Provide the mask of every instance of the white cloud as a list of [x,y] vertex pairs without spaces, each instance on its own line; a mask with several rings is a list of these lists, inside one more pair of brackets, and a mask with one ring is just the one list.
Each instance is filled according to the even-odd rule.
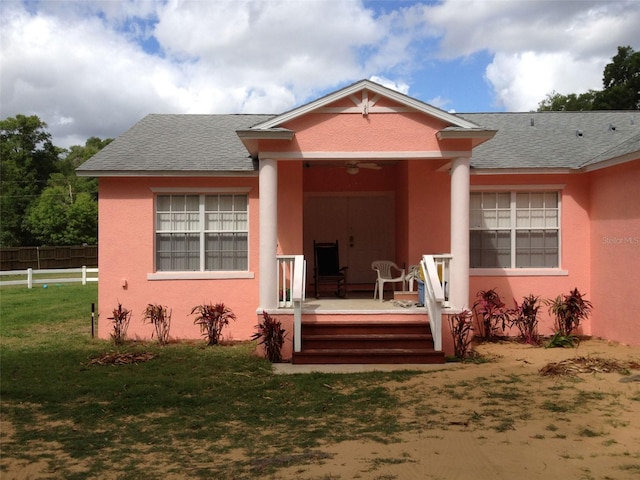
[[396,81],[380,76],[374,75],[370,77],[370,80],[386,87],[404,94],[408,94],[409,90],[409,86],[407,83],[400,81]]
[[[360,49],[375,49],[381,30],[368,10],[358,2],[280,0],[273,2],[242,1],[190,2],[136,2],[130,0],[123,2],[44,2],[36,5],[36,12],[28,12],[21,2],[4,2],[1,24],[2,118],[20,113],[37,114],[47,122],[59,145],[67,146],[79,136],[116,136],[146,114],[152,112],[201,113],[243,113],[284,111],[331,87],[366,76],[359,54]],[[157,43],[160,52],[147,52],[142,42],[151,39]]]
[[106,27],[98,18],[90,17],[80,21],[43,14],[34,16],[16,7],[2,18],[2,49],[0,59],[3,66],[1,75],[2,89],[0,93],[3,118],[19,113],[36,114],[49,124],[50,131],[60,138],[72,135],[87,138],[92,135],[121,133],[124,119],[130,125],[132,117],[140,117],[151,111],[171,111],[179,107],[175,91],[181,76],[179,69],[162,59],[149,57],[137,46]]
[[440,54],[445,58],[469,56],[481,51],[490,51],[494,60],[486,67],[485,76],[495,90],[496,104],[509,110],[533,110],[549,92],[570,93],[582,93],[590,89],[602,89],[602,71],[620,45],[631,45],[637,49],[640,44],[640,1],[517,1],[499,0],[491,1],[475,0],[470,1],[451,1],[425,8],[424,15],[428,22],[439,29],[442,36]]
[[583,93],[591,88],[600,90],[603,66],[608,63],[606,58],[594,58],[579,60],[566,53],[544,53],[526,52],[521,54],[510,54],[500,53],[496,54],[493,61],[486,69],[486,75],[495,90],[498,102],[509,111],[525,111],[536,109],[538,104],[548,93],[562,89],[562,93]]
[[[430,99],[425,102],[435,107],[445,110],[446,108],[451,102],[449,99],[441,97],[442,96],[437,96]],[[449,113],[454,113],[455,111],[450,109]]]

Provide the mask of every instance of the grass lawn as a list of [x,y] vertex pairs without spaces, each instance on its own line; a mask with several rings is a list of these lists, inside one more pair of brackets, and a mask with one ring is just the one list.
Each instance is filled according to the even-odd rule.
[[[1,477],[20,465],[37,465],[40,473],[32,478],[96,479],[213,478],[277,478],[277,468],[322,460],[322,444],[349,439],[370,439],[386,442],[412,427],[393,414],[402,399],[381,386],[384,382],[409,380],[416,374],[409,372],[275,376],[268,361],[252,355],[254,344],[249,342],[230,346],[206,347],[204,341],[160,346],[154,343],[129,343],[117,348],[110,342],[91,338],[90,307],[97,299],[97,284],[41,288],[7,287],[0,290],[0,338],[2,449]],[[91,360],[111,351],[125,353],[149,352],[156,357],[144,363],[121,365],[94,365]]]

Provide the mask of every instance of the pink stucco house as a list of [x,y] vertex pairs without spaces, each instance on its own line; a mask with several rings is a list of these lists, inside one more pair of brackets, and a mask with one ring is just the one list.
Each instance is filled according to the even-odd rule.
[[[99,336],[108,339],[111,328],[107,320],[118,301],[134,312],[128,335],[149,339],[152,328],[135,319],[149,303],[162,303],[173,310],[172,338],[197,338],[201,335],[190,314],[193,305],[224,301],[239,317],[224,333],[231,339],[249,339],[264,310],[280,319],[289,333],[284,354],[295,362],[439,362],[452,349],[445,316],[473,304],[478,290],[495,288],[508,303],[531,293],[550,299],[577,286],[595,306],[581,333],[640,346],[640,113],[631,111],[451,114],[365,79],[280,115],[148,115],[78,169],[78,175],[99,176]],[[370,269],[373,260],[391,260],[406,270],[419,263],[426,272],[426,308],[397,306],[388,287],[385,301],[372,300],[376,273]],[[338,239],[341,264],[348,267],[347,299],[313,296],[314,242],[333,242]],[[379,340],[384,331],[393,338],[386,344],[356,344],[372,331]],[[544,311],[540,333],[550,334],[553,321]]]

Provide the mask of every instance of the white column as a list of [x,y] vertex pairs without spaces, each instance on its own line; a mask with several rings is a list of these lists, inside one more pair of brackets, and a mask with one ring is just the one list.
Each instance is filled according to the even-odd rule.
[[449,303],[454,309],[469,307],[469,218],[470,158],[457,158],[452,161],[451,172],[451,217],[450,230],[451,236],[450,245],[452,257],[450,264],[450,274]]
[[259,271],[260,308],[268,309],[277,307],[277,245],[277,161],[270,159],[259,159],[259,235],[260,239],[259,246]]

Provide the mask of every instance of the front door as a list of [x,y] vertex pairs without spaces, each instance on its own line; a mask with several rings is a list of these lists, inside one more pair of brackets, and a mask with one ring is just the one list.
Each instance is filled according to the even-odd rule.
[[374,285],[376,273],[371,270],[371,261],[385,259],[394,260],[394,208],[393,195],[389,193],[366,193],[353,194],[310,194],[305,196],[304,213],[304,253],[310,267],[311,279],[313,268],[313,241],[324,242],[339,240],[341,265],[348,266],[348,284],[357,284]]

